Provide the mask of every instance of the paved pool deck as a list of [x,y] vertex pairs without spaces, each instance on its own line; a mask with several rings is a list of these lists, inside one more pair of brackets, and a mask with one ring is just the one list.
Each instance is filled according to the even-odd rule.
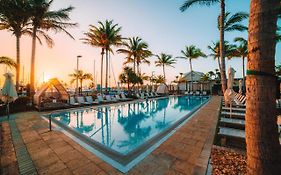
[[[122,173],[93,154],[82,147],[66,135],[59,131],[49,131],[48,126],[48,122],[41,118],[42,113],[35,112],[16,113],[13,119],[8,122],[4,121],[0,123],[0,151],[1,155],[0,168],[0,174],[41,174],[62,175],[73,174],[82,175],[86,174],[95,175],[122,175]],[[215,134],[218,117],[220,111],[221,97],[213,96],[205,106],[201,109],[186,123],[180,128],[169,138],[149,155],[127,173],[129,175],[174,175],[205,174]]]

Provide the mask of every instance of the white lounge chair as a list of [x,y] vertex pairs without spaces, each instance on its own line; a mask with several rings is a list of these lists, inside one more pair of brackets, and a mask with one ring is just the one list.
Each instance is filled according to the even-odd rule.
[[82,96],[78,96],[77,98],[77,102],[84,105],[90,105],[90,103],[85,101],[84,97]]
[[128,101],[126,99],[120,98],[120,97],[117,93],[115,96],[116,100],[121,101]]
[[111,102],[117,102],[117,101],[114,97],[114,100],[110,95],[106,95],[106,97],[105,95],[106,101]]
[[121,93],[121,99],[126,100],[133,100],[131,98],[127,98],[124,94],[125,93]]
[[94,101],[92,96],[86,96],[86,102],[87,102],[91,104],[98,104],[98,102],[96,101]]
[[155,97],[160,97],[160,95],[155,92],[151,92],[153,93]]
[[69,102],[70,105],[75,106],[79,106],[81,104],[76,102],[74,97],[70,97]]

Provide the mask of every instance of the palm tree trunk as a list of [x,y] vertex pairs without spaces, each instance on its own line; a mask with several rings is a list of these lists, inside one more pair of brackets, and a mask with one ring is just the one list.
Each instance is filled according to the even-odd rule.
[[243,74],[242,72],[243,78],[243,83],[242,92],[245,92],[245,58],[243,55],[242,60],[242,62],[243,66],[242,64],[243,70]]
[[108,49],[106,49],[106,81],[105,79],[106,83],[105,81],[106,95],[108,92]]
[[101,61],[101,79],[100,92],[102,95],[103,81],[103,62],[104,52],[104,48],[102,48],[101,56],[102,54]]
[[82,87],[83,83],[83,79],[80,79],[80,96],[82,93],[82,89],[83,85]]
[[19,88],[20,72],[20,65],[21,67],[20,60],[20,37],[21,37],[20,35],[16,35],[16,53],[17,51],[16,56],[16,64],[17,62],[16,69],[16,89],[18,92]]
[[134,55],[133,65],[134,69],[134,71],[136,74],[136,59]]
[[35,59],[36,43],[36,37],[37,27],[35,26],[33,27],[32,40],[32,47],[31,62],[30,80],[30,95],[32,99],[33,102],[33,96],[35,93]]
[[220,58],[216,59],[218,60],[218,64],[219,70],[221,73],[221,69]]
[[190,65],[191,77],[191,91],[193,91],[193,75],[192,62],[190,58],[189,60]]
[[222,89],[223,95],[227,87],[226,85],[226,81],[225,64],[225,56],[224,39],[224,26],[225,10],[225,4],[224,0],[221,0],[221,13],[220,17],[221,15],[220,22],[220,51],[221,67],[221,79]]
[[166,84],[166,79],[165,70],[164,63],[163,66],[163,73],[165,82]]
[[281,145],[280,147],[277,125],[277,114],[275,101],[276,97],[276,80],[274,67],[275,63],[275,39],[277,24],[277,11],[272,7],[279,7],[280,0],[251,0],[251,5],[249,27],[249,35],[248,44],[249,54],[247,66],[247,74],[246,84],[247,88],[246,115],[246,129],[245,127],[246,134],[247,156],[247,174],[251,175],[280,174],[281,170],[280,161],[281,163]]

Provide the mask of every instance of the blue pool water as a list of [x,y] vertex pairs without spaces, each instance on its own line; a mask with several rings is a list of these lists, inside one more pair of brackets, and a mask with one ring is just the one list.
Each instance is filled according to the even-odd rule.
[[[86,137],[88,141],[92,141],[97,144],[99,148],[103,147],[115,154],[122,156],[125,156],[130,154],[138,149],[145,143],[150,141],[161,133],[167,130],[172,126],[208,100],[209,99],[205,97],[172,96],[159,99],[153,99],[146,101],[114,104],[101,107],[77,109],[53,114],[53,118],[61,125],[65,126]],[[121,158],[115,158],[119,160]]]

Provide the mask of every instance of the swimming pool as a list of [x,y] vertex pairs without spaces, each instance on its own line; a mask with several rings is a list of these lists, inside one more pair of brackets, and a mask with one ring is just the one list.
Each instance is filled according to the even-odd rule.
[[182,96],[171,96],[162,98],[123,103],[118,103],[99,107],[87,108],[80,108],[62,112],[52,113],[52,117],[54,122],[63,128],[69,133],[79,139],[79,142],[84,142],[95,150],[94,153],[99,152],[98,156],[114,166],[122,172],[126,172],[148,154],[147,150],[152,151],[155,147],[155,143],[159,145],[159,141],[163,142],[166,136],[188,118],[199,108],[208,101],[208,97]]

